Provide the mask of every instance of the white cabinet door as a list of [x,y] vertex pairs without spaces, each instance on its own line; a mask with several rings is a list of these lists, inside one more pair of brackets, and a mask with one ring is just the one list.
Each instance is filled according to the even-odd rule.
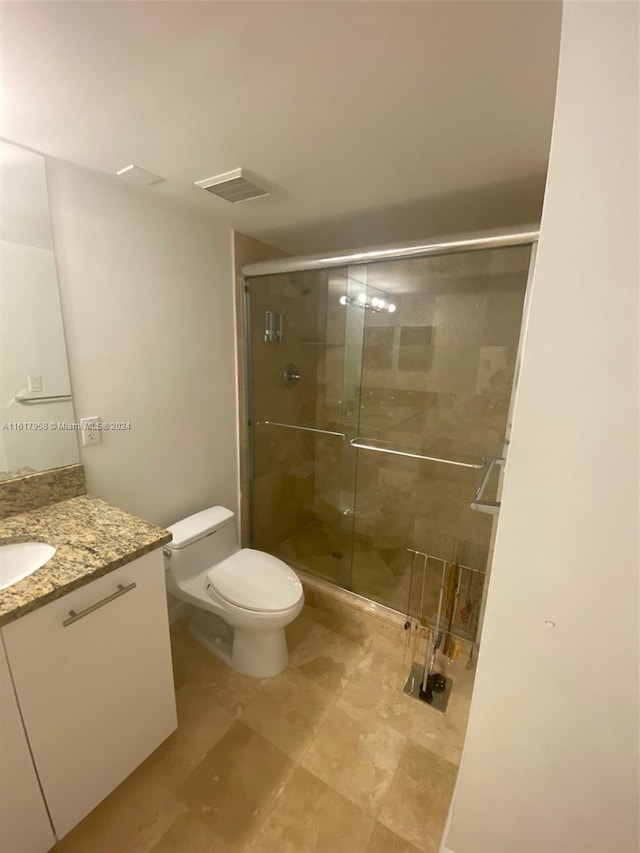
[[[6,626],[2,631],[26,732],[57,838],[61,838],[140,764],[177,726],[171,662],[163,564],[160,550],[156,550]],[[81,617],[65,625],[72,610]]]
[[6,659],[4,648],[0,642],[0,850],[15,853],[45,853],[53,847],[55,839],[38,781],[23,727]]

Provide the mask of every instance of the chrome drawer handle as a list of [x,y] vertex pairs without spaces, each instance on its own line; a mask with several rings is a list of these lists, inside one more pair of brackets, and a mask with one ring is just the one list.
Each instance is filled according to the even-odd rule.
[[72,610],[69,611],[69,617],[62,623],[64,627],[68,626],[79,620],[100,608],[130,591],[136,588],[137,584],[134,582],[126,586],[119,584],[117,586],[117,591],[79,612]]

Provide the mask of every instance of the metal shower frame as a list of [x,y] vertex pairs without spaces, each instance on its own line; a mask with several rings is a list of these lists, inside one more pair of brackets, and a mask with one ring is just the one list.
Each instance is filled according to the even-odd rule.
[[[244,299],[245,350],[245,375],[247,422],[247,475],[249,524],[253,516],[253,499],[251,489],[253,477],[253,407],[251,377],[251,335],[250,296],[247,279],[300,271],[317,270],[356,265],[364,265],[402,259],[426,257],[521,246],[533,246],[526,291],[520,350],[525,336],[533,266],[539,237],[539,224],[524,225],[442,236],[426,240],[397,243],[368,248],[284,258],[250,264],[242,267]],[[390,612],[386,606],[367,600],[374,611]],[[360,599],[359,595],[339,588],[342,592]],[[485,468],[483,459],[482,465],[463,466]],[[515,386],[511,404],[512,409],[515,396]],[[273,425],[291,427],[288,423]],[[516,368],[516,383],[520,356]]]

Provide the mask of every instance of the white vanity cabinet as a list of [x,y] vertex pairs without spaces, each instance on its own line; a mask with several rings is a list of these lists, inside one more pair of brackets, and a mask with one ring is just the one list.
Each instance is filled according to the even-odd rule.
[[42,853],[51,849],[55,842],[54,836],[40,788],[24,730],[7,663],[4,648],[0,642],[0,850],[15,853]]
[[67,833],[168,737],[177,726],[170,651],[164,573],[161,552],[159,548],[7,625],[2,632],[20,709],[38,776],[57,838],[61,838]]

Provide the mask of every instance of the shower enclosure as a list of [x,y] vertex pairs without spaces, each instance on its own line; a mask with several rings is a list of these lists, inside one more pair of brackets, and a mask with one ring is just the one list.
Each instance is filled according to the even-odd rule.
[[472,569],[458,580],[460,603],[450,627],[462,638],[475,639],[482,606],[483,585],[498,509],[498,478],[506,455],[524,304],[538,229],[531,227],[328,257],[288,258],[244,267],[249,435],[250,544],[278,556],[302,572],[400,612],[410,612],[410,594],[422,596],[422,611],[434,610],[440,583],[440,572],[427,573],[426,589],[411,588],[417,559],[408,548]]

